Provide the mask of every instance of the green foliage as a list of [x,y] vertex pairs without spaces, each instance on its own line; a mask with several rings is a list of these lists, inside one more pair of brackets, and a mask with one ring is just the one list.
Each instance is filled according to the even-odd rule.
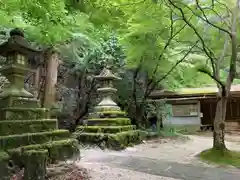
[[[51,46],[56,48],[60,53],[70,72],[80,79],[84,87],[78,91],[82,93],[77,103],[81,107],[85,107],[86,96],[91,94],[93,88],[92,83],[93,81],[92,76],[98,74],[100,70],[103,66],[110,65],[114,71],[122,75],[124,80],[118,84],[119,90],[118,94],[120,97],[118,100],[123,107],[128,110],[135,108],[137,113],[141,108],[146,109],[146,111],[141,111],[140,115],[145,117],[147,109],[145,101],[151,90],[157,87],[169,89],[175,89],[183,87],[198,87],[215,83],[208,75],[199,72],[199,67],[204,67],[209,73],[214,74],[211,61],[217,62],[217,60],[222,59],[219,72],[221,81],[227,80],[231,50],[231,44],[225,32],[215,26],[229,30],[231,23],[232,17],[230,12],[235,5],[232,1],[219,1],[214,4],[209,0],[200,3],[200,7],[204,7],[203,12],[195,2],[175,1],[159,1],[147,0],[143,1],[133,0],[129,1],[125,0],[83,0],[79,1],[75,0],[67,0],[63,1],[57,0],[45,0],[41,1],[33,0],[5,0],[0,2],[0,8],[1,28],[4,32],[8,32],[10,28],[17,26],[25,29],[28,39],[38,43],[38,45],[45,48]],[[224,46],[226,43],[226,52],[223,58],[221,58]],[[138,71],[136,77],[134,75],[136,68]],[[1,39],[4,40],[8,37],[4,35]],[[206,16],[211,23],[206,21]],[[240,80],[235,80],[236,84]]]

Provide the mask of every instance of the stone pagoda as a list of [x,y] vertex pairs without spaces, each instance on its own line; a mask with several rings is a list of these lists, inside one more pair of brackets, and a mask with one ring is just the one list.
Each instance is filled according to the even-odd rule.
[[32,48],[25,39],[23,32],[18,29],[13,29],[10,33],[10,38],[4,43],[0,45],[0,55],[6,58],[6,64],[0,69],[0,73],[7,78],[9,82],[8,86],[3,89],[0,95],[0,164],[1,168],[0,173],[2,178],[2,173],[8,173],[4,168],[4,163],[8,159],[12,160],[16,166],[25,166],[26,178],[31,177],[35,174],[43,173],[38,167],[41,160],[45,160],[49,163],[54,163],[59,160],[65,160],[74,156],[79,156],[78,141],[72,138],[70,132],[66,130],[58,130],[57,119],[49,119],[49,112],[46,108],[41,108],[38,100],[24,88],[24,77],[27,72],[31,71],[28,67],[27,58],[41,52]]
[[90,113],[88,119],[86,120],[86,124],[77,127],[77,131],[74,134],[79,141],[84,144],[88,144],[103,145],[104,143],[104,147],[118,150],[126,147],[132,144],[139,143],[141,140],[140,135],[140,131],[136,130],[135,125],[131,125],[131,120],[127,117],[125,112],[121,111],[120,107],[113,101],[113,97],[118,90],[113,86],[113,81],[122,79],[113,74],[108,68],[104,68],[101,73],[94,78],[101,84],[101,88],[96,89],[100,97],[100,103],[93,109],[93,113]]

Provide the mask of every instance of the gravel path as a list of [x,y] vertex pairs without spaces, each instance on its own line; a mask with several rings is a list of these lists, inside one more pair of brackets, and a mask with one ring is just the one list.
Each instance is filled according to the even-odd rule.
[[[219,180],[223,179],[240,180],[240,171],[235,169],[230,169],[226,170],[222,168],[217,168],[212,165],[209,165],[200,161],[195,157],[199,152],[212,146],[212,137],[189,136],[190,140],[166,140],[150,141],[132,148],[128,148],[124,151],[119,152],[109,151],[104,151],[97,149],[82,150],[82,154],[83,158],[77,164],[90,170],[91,179],[94,180],[129,180],[178,180],[182,179],[185,180]],[[240,142],[226,142],[227,147],[232,150],[240,150]]]

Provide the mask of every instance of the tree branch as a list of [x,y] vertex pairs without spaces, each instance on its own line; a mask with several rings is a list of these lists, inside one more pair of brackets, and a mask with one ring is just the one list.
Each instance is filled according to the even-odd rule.
[[208,57],[211,61],[211,62],[212,67],[214,74],[216,70],[215,66],[214,61],[216,59],[212,51],[209,52],[207,47],[203,38],[191,22],[187,20],[187,19],[182,9],[183,8],[178,7],[172,0],[168,0],[169,3],[181,13],[181,16],[184,22],[192,29],[199,39],[202,45],[203,49],[203,50]]
[[196,2],[197,8],[202,12],[203,16],[204,17],[199,16],[195,13],[193,11],[190,7],[186,6],[194,15],[198,17],[202,20],[206,22],[212,26],[213,27],[222,31],[226,33],[230,36],[231,36],[231,33],[227,30],[214,24],[215,23],[210,22],[201,6],[200,7],[199,0],[195,0]]
[[[149,82],[147,84],[147,89],[148,87],[152,82],[157,71],[160,64],[160,60],[161,60],[166,50],[169,46],[174,38],[188,25],[186,24],[184,24],[179,30],[174,33],[174,26],[173,28],[175,21],[174,23],[173,17],[173,13],[174,12],[170,11],[170,17],[171,21],[170,28],[170,35],[165,45],[158,58],[158,61],[152,74],[152,77],[151,77]],[[191,17],[190,18],[191,20]]]
[[196,41],[195,43],[182,58],[178,61],[176,63],[164,76],[155,82],[153,86],[149,89],[147,91],[145,95],[146,97],[150,95],[150,94],[155,88],[157,84],[158,84],[169,76],[170,72],[171,74],[172,72],[179,64],[185,60],[185,59],[192,51],[198,43],[200,41]]

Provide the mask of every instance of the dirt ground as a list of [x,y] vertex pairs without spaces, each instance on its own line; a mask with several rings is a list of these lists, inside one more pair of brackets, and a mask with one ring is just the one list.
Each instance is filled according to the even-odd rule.
[[[188,139],[161,139],[152,141],[148,141],[142,144],[132,147],[120,152],[108,151],[109,150],[103,151],[99,149],[86,149],[81,152],[82,157],[81,161],[77,163],[79,165],[89,169],[91,178],[93,180],[101,180],[105,179],[109,180],[113,179],[126,180],[140,180],[156,180],[160,179],[165,180],[174,180],[174,178],[151,175],[151,174],[144,173],[120,168],[112,167],[105,160],[111,156],[126,158],[138,158],[136,159],[149,158],[154,160],[157,162],[168,162],[184,164],[191,164],[196,166],[207,167],[214,167],[199,160],[196,156],[199,153],[204,150],[212,147],[212,137],[207,135],[201,136],[188,136],[187,135]],[[226,144],[229,149],[234,150],[240,150],[240,136],[226,135]]]

